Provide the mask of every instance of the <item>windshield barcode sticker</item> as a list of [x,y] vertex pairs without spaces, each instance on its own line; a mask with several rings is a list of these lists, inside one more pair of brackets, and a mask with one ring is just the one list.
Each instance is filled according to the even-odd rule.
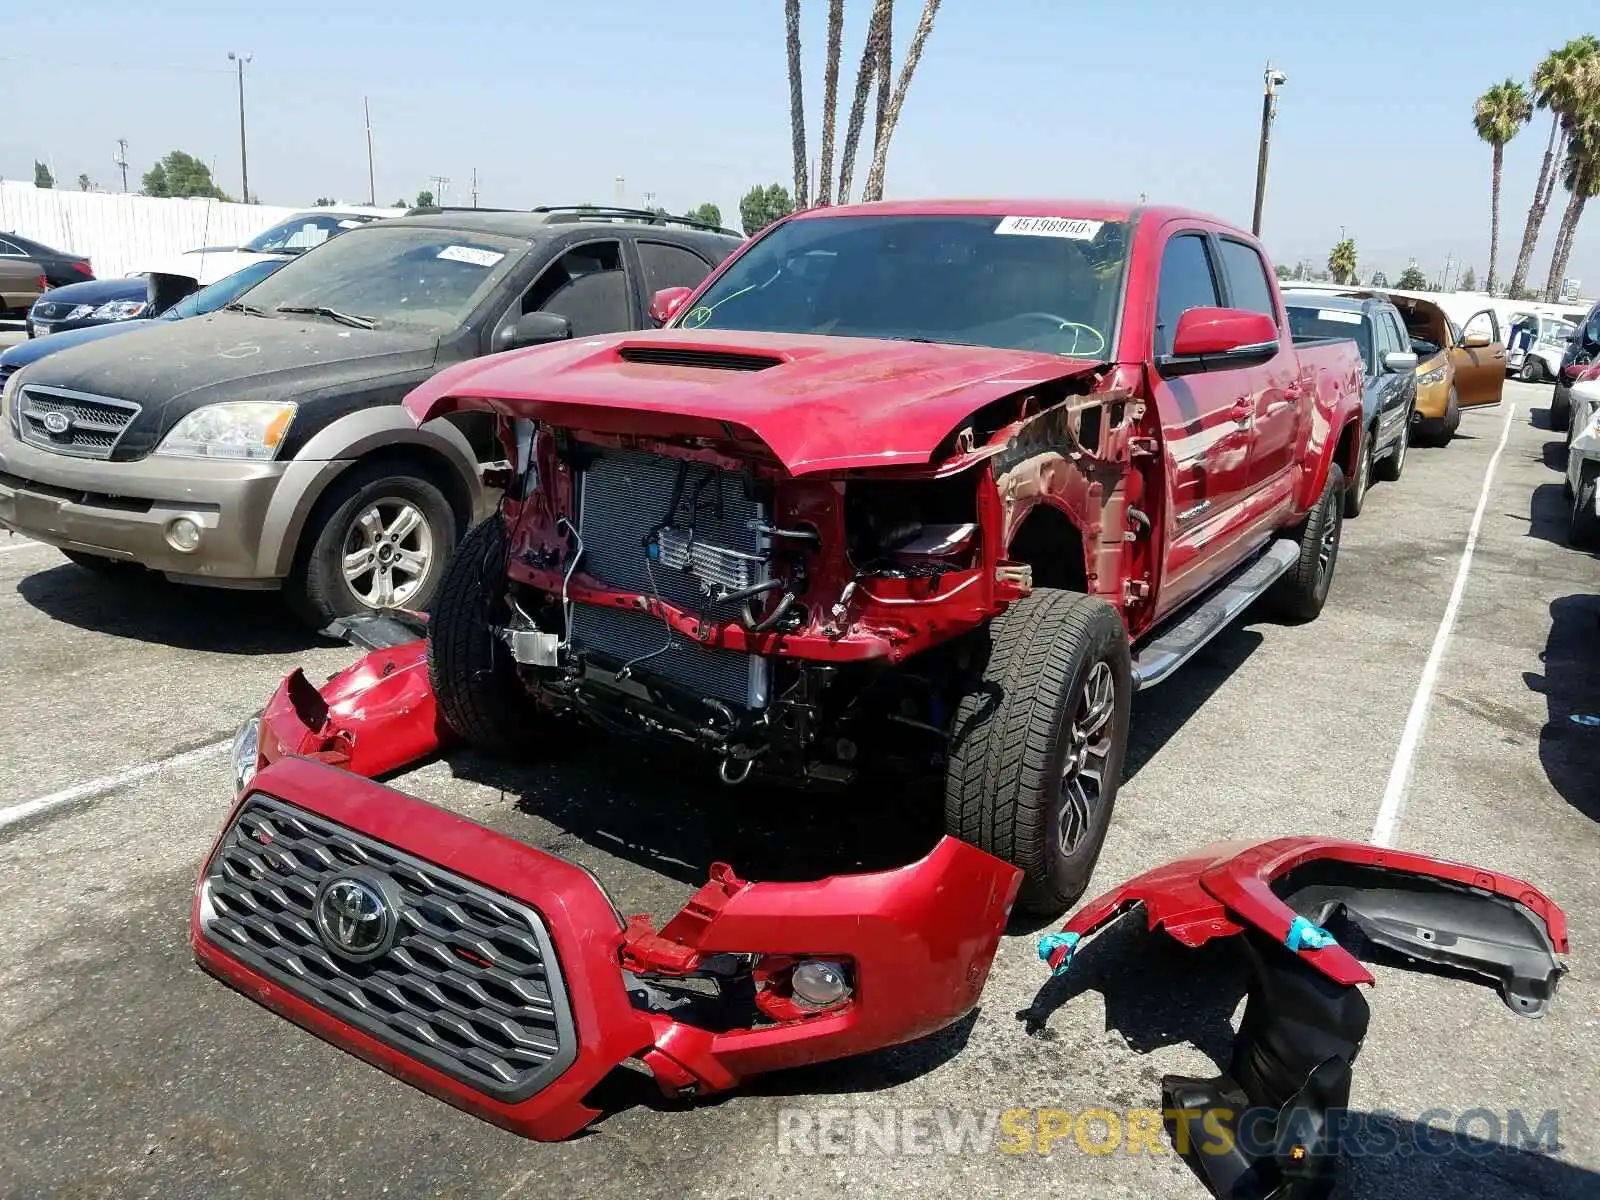
[[998,235],[1019,235],[1052,237],[1076,240],[1094,240],[1105,222],[1072,218],[1031,216],[1006,216],[993,231]]
[[1359,325],[1362,319],[1359,314],[1345,311],[1321,309],[1316,313],[1319,320],[1338,323]]
[[436,257],[441,260],[460,262],[482,267],[492,267],[505,257],[505,253],[474,247],[451,245],[440,251]]

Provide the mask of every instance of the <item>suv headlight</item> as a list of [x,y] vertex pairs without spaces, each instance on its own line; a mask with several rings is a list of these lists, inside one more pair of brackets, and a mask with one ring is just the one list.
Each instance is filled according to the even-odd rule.
[[169,456],[269,460],[275,456],[296,411],[296,404],[251,401],[222,403],[205,406],[186,415],[163,439],[154,453]]
[[20,386],[20,369],[12,372],[0,390],[0,423],[7,421],[10,417],[15,401],[16,394]]
[[64,317],[56,320],[66,322],[81,320],[88,317],[96,311],[96,306],[88,304],[78,304]]
[[90,315],[93,319],[107,321],[116,321],[132,319],[143,313],[147,306],[146,301],[118,300],[105,303],[94,309]]
[[1447,364],[1443,364],[1419,376],[1418,381],[1419,385],[1426,386],[1440,382],[1445,378],[1447,371]]

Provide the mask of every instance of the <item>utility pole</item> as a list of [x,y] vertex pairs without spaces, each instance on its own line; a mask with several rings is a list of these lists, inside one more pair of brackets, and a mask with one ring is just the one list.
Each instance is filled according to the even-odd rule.
[[472,206],[475,210],[478,206],[478,175],[477,168],[474,167],[472,171],[472,179],[471,188]]
[[644,194],[644,207],[647,209],[652,209],[654,200],[656,193],[647,190]]
[[233,51],[228,51],[228,59],[237,63],[239,107],[242,190],[242,202],[247,204],[251,201],[248,184],[244,87],[244,65],[253,60],[253,54],[239,54]]
[[1271,125],[1276,113],[1277,88],[1287,83],[1287,76],[1283,71],[1274,69],[1269,60],[1264,75],[1264,92],[1252,231],[1258,237],[1260,233],[1266,180]]
[[435,186],[434,204],[439,207],[444,207],[445,189],[451,178],[440,175],[430,176],[430,180]]
[[369,173],[369,206],[375,207],[375,177],[373,163],[373,151],[372,130],[368,98],[364,96],[363,100]]
[[113,159],[114,165],[120,168],[123,194],[127,192],[127,171],[128,167],[127,152],[128,142],[126,138],[118,138],[117,143],[118,150]]

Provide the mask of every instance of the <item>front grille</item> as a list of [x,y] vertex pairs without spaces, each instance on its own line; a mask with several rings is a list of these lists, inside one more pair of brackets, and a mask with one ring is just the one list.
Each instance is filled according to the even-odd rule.
[[38,301],[31,307],[30,316],[35,320],[43,320],[52,321],[64,318],[77,306],[67,303]]
[[[18,426],[22,440],[31,445],[54,452],[88,458],[107,459],[124,432],[140,412],[141,406],[128,401],[33,385],[23,385],[17,398]],[[49,427],[53,417],[66,423],[59,433]]]
[[[736,562],[739,579],[766,579],[765,508],[747,489],[747,480],[737,472],[649,453],[601,453],[580,473],[579,526],[584,545],[579,570],[612,588],[656,597],[675,606],[720,622],[737,618],[741,605],[710,599],[702,585],[733,582],[723,569]],[[638,673],[669,679],[700,694],[755,710],[765,706],[767,667],[765,658],[707,647],[679,634],[672,634],[673,649],[638,664]],[[573,612],[572,642],[625,663],[659,649],[668,641],[666,623],[638,611],[577,603]],[[691,537],[707,575],[695,574],[696,556],[680,552]],[[662,557],[653,559],[645,546],[652,536],[659,537]]]
[[677,347],[653,346],[622,346],[617,353],[621,359],[629,363],[754,372],[781,365],[782,359],[768,355]]
[[[576,1035],[564,980],[544,922],[533,909],[469,880],[300,809],[259,795],[251,798],[227,831],[203,881],[201,923],[205,937],[288,991],[420,1061],[497,1099],[516,1103],[555,1080],[576,1058]],[[399,902],[392,946],[370,962],[353,962],[326,947],[317,929],[314,910],[322,883],[353,870],[384,885]]]

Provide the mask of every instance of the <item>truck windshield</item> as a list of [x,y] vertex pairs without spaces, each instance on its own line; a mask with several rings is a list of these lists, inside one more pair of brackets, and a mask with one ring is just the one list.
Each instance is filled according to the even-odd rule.
[[1357,342],[1365,367],[1370,374],[1373,369],[1373,347],[1370,326],[1360,313],[1343,309],[1324,309],[1288,305],[1287,310],[1292,337],[1297,342],[1325,338],[1353,339]]
[[1027,350],[1099,360],[1114,357],[1115,322],[1127,251],[1125,223],[1075,218],[919,215],[818,217],[793,220],[772,231],[734,261],[681,318],[680,327],[915,340]]

